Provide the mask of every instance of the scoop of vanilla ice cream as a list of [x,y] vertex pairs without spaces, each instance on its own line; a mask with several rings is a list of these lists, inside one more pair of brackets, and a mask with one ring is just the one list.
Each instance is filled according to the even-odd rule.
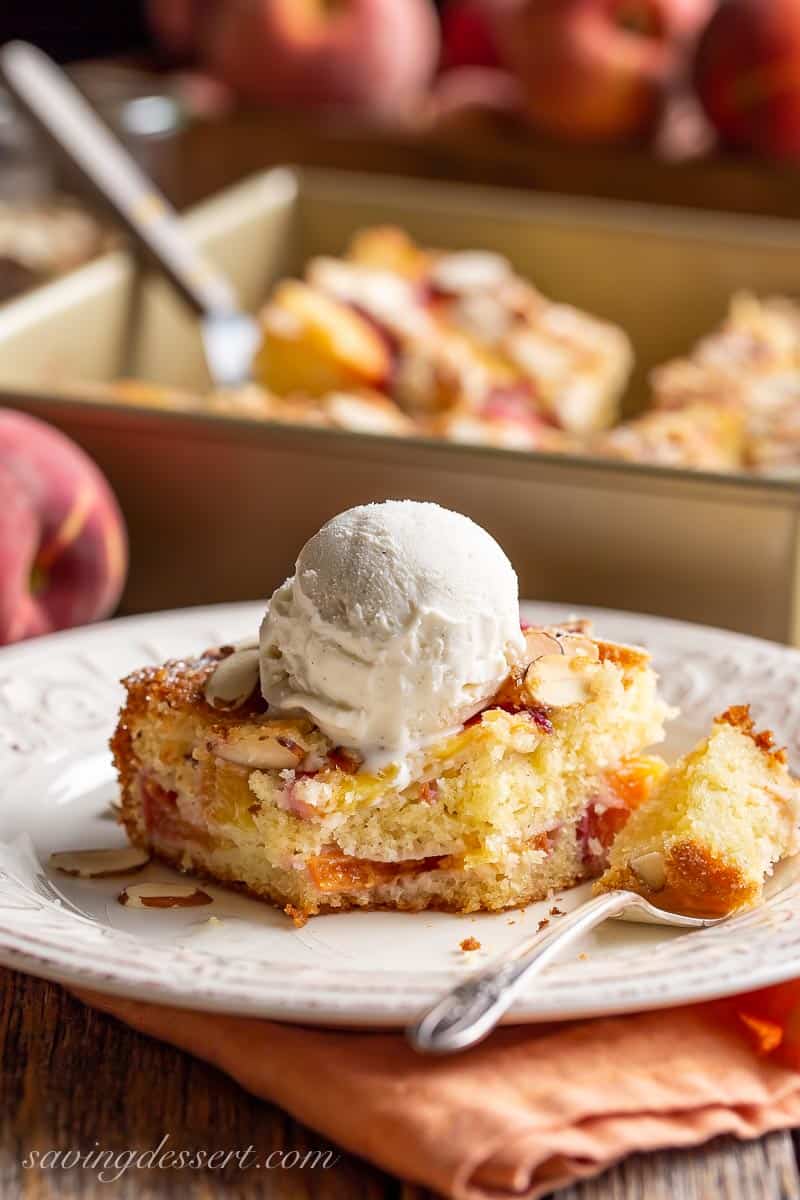
[[516,574],[496,540],[470,519],[432,503],[390,501],[353,508],[332,519],[303,547],[294,574],[274,593],[259,633],[262,692],[272,708],[305,711],[335,744],[358,750],[373,766],[399,758],[474,714],[490,699],[523,652]]

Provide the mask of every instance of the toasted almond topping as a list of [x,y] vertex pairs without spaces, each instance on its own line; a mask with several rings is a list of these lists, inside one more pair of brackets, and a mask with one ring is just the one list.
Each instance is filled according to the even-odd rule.
[[49,866],[66,874],[82,878],[99,878],[134,872],[144,867],[150,860],[150,855],[139,847],[124,846],[116,848],[88,849],[55,852],[49,856]]
[[235,651],[220,661],[206,682],[204,693],[206,701],[213,707],[229,709],[239,707],[246,702],[256,689],[259,679],[259,656],[257,646],[248,646]]
[[201,906],[212,903],[212,897],[193,884],[174,883],[169,880],[157,883],[143,883],[129,886],[122,891],[118,897],[119,904],[133,908],[177,908]]
[[304,749],[288,735],[280,725],[271,726],[267,724],[261,725],[255,723],[238,728],[227,729],[218,736],[209,739],[208,749],[219,758],[241,766],[262,770],[293,769],[300,763],[305,754]]
[[653,851],[631,860],[629,864],[632,871],[644,885],[654,891],[661,891],[666,886],[666,874],[663,854],[659,851]]
[[524,637],[526,646],[525,654],[528,661],[533,662],[545,655],[564,654],[560,641],[554,636],[540,629],[530,628],[525,631]]
[[528,667],[524,680],[525,689],[534,701],[547,707],[566,707],[584,702],[588,696],[588,679],[586,671],[582,668],[584,664],[589,665],[587,660],[576,657],[572,658],[560,653],[540,657]]
[[563,653],[568,657],[579,657],[586,658],[593,662],[599,661],[600,655],[597,645],[591,638],[577,633],[565,633],[557,638]]

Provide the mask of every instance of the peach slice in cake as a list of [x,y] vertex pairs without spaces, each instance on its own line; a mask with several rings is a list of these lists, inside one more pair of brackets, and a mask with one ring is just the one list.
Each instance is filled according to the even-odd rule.
[[667,709],[657,696],[655,674],[644,651],[600,641],[571,629],[528,629],[525,655],[489,703],[466,723],[400,761],[371,772],[354,753],[336,746],[307,717],[272,716],[256,688],[256,672],[246,677],[253,692],[236,707],[223,707],[215,684],[221,664],[226,664],[226,698],[237,692],[229,687],[235,652],[230,648],[210,651],[196,659],[141,670],[125,679],[127,697],[112,744],[122,790],[122,820],[132,842],[170,863],[239,886],[282,907],[299,918],[330,910],[372,906],[416,910],[434,907],[466,912],[499,909],[539,899],[602,870],[612,838],[665,772],[664,763],[643,751],[662,738]]
[[372,324],[350,307],[300,281],[287,280],[280,284],[261,314],[263,341],[254,363],[256,379],[269,391],[282,395],[300,393],[317,396],[333,391],[364,387],[381,387],[387,379],[391,364],[390,354],[385,340]]
[[658,907],[692,916],[718,917],[759,902],[765,880],[777,862],[799,851],[800,785],[788,772],[785,751],[774,747],[772,733],[756,731],[747,706],[734,706],[716,718],[710,735],[671,769],[663,782],[635,812],[612,844],[609,867],[595,886],[598,891],[622,888],[636,891]]

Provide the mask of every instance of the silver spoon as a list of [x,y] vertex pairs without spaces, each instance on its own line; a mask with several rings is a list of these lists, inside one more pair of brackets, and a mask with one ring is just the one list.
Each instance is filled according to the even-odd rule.
[[[531,935],[501,955],[488,966],[448,992],[416,1022],[407,1028],[406,1035],[413,1048],[424,1054],[448,1054],[473,1046],[492,1031],[530,981],[565,948],[609,918],[692,929],[709,928],[743,915],[743,909],[722,918],[694,918],[661,910],[631,891],[615,890],[592,898],[559,920],[556,926]],[[778,865],[765,890],[765,896],[774,897],[800,878],[800,858],[799,854]]]
[[11,41],[0,48],[0,76],[24,110],[112,208],[141,248],[147,253],[199,317],[207,365],[214,384],[221,387],[238,385],[250,378],[253,355],[261,338],[256,320],[241,310],[230,282],[195,249],[173,208],[95,112],[62,69],[37,47],[21,41]]

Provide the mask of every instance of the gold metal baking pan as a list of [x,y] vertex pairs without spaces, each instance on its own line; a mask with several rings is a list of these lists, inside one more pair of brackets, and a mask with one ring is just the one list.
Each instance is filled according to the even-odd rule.
[[[159,411],[70,394],[70,380],[107,381],[124,374],[181,386],[206,388],[201,346],[192,321],[166,285],[142,274],[125,255],[116,253],[0,309],[0,402],[22,407],[56,424],[85,446],[109,477],[123,504],[131,532],[134,565],[122,606],[135,611],[267,595],[290,568],[299,545],[331,514],[351,504],[394,495],[433,499],[470,514],[498,536],[518,568],[522,592],[528,597],[636,609],[740,629],[779,640],[800,641],[797,589],[800,488],[791,482],[694,473],[574,458],[280,426],[230,417]],[[743,286],[762,293],[791,293],[800,277],[800,227],[788,222],[516,193],[486,188],[279,168],[248,180],[198,208],[186,220],[198,243],[231,275],[245,305],[255,309],[279,275],[298,271],[311,254],[340,252],[352,231],[370,223],[399,223],[428,245],[493,248],[508,255],[544,292],[620,323],[634,339],[638,366],[626,407],[632,412],[644,402],[646,370],[683,350],[721,319],[731,293]]]

